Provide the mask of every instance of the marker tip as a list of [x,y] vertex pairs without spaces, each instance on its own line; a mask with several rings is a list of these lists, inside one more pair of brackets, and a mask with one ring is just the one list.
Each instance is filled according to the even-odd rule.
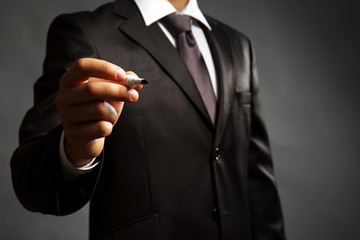
[[144,85],[149,83],[150,82],[145,79],[141,79],[141,84]]

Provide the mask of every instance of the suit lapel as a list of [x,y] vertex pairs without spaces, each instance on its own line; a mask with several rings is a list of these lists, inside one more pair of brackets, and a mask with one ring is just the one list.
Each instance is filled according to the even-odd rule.
[[207,19],[212,28],[211,32],[205,27],[203,29],[209,44],[214,61],[216,71],[217,75],[218,89],[219,94],[218,98],[217,109],[217,119],[215,141],[216,146],[218,145],[224,132],[229,114],[233,96],[234,96],[234,83],[235,85],[234,76],[234,62],[230,43],[228,38],[225,32],[217,26],[217,23],[211,18],[207,16]]
[[[133,1],[128,1],[124,0],[115,2],[114,13],[125,18],[118,29],[131,38],[144,48],[163,68],[166,73],[176,82],[203,117],[205,121],[210,128],[214,127],[207,112],[206,108],[203,102],[195,84],[185,64],[174,47],[173,47],[157,24],[153,24],[146,27],[139,11]],[[213,57],[217,75],[219,95],[217,105],[217,110],[215,144],[218,145],[224,132],[229,114],[234,92],[235,77],[234,74],[234,63],[230,41],[224,30],[217,26],[217,22],[210,17],[206,16],[208,21],[212,28],[210,32],[205,26],[203,29],[209,44],[210,49]]]
[[133,2],[125,1],[117,1],[115,5],[115,13],[127,18],[119,27],[120,32],[121,31],[139,44],[162,66],[165,72],[174,80],[195,106],[210,126],[212,125],[209,115],[193,80],[185,64],[176,50],[156,23],[146,27],[141,16],[141,15]]

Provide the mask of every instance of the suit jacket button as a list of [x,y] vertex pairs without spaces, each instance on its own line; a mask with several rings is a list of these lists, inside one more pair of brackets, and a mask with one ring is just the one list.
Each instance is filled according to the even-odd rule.
[[214,150],[216,151],[215,160],[218,160],[216,161],[220,160],[221,156],[219,152],[220,150],[218,147]]
[[218,212],[216,208],[214,208],[212,214],[212,219],[215,221],[219,220],[218,219]]

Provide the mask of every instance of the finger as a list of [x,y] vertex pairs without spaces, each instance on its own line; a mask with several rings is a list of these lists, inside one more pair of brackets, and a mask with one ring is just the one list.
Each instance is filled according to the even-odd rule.
[[128,75],[132,75],[138,77],[138,75],[132,71],[126,71],[125,74]]
[[[105,101],[92,101],[94,102],[89,102],[81,104],[73,105],[68,106],[66,109],[61,112],[61,117],[64,128],[75,127],[79,125],[83,124],[87,122],[102,121],[106,121],[110,122],[114,125],[116,123],[119,116],[122,108],[120,105],[123,105],[123,102],[114,102],[110,103]],[[113,103],[115,106],[114,108]]]
[[72,65],[72,66],[62,77],[60,83],[60,87],[63,89],[69,88],[77,85],[82,84],[87,81],[90,77],[94,77],[98,78],[111,80],[116,81],[120,81],[125,79],[125,73],[123,69],[116,65],[106,61],[92,58],[82,58]]
[[57,102],[62,105],[70,105],[79,104],[91,101],[101,100],[110,101],[116,101],[135,102],[138,100],[139,96],[138,92],[133,89],[129,89],[123,85],[111,82],[101,81],[88,81],[88,82],[66,90],[61,92],[57,98]]
[[[85,83],[93,81],[102,82],[107,82],[119,84],[124,86],[128,88],[127,84],[124,77],[124,80],[118,80],[120,81],[116,80],[117,81],[106,79],[104,79],[92,77],[90,78],[88,78],[88,80],[83,82],[83,84],[87,84]],[[144,85],[139,85],[134,87],[133,88],[133,89],[138,90],[140,90],[143,86]],[[134,74],[125,74],[128,75],[132,75]],[[137,76],[135,73],[134,75]]]
[[73,165],[79,167],[84,166],[84,164],[86,164],[92,159],[99,156],[103,149],[104,143],[104,138],[100,138],[93,140],[89,142],[81,143],[78,141],[74,143],[65,136],[65,139],[66,153]]
[[117,118],[114,124],[115,125],[120,116],[122,112],[122,110],[124,106],[124,102],[118,101],[106,101],[110,104],[111,104],[116,111],[117,113]]
[[75,127],[71,128],[64,129],[66,135],[69,140],[70,138],[72,142],[75,142],[79,144],[84,144],[92,141],[96,139],[102,138],[110,135],[112,131],[113,127],[112,123],[107,121],[96,121],[92,122],[87,122],[83,124],[81,124]]

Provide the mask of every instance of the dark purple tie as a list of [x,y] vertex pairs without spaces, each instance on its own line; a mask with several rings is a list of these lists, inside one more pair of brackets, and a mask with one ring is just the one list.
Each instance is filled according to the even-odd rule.
[[191,31],[191,26],[192,20],[190,16],[177,14],[170,14],[162,19],[161,22],[167,29],[172,35],[175,38],[178,51],[183,59],[193,78],[211,119],[213,123],[215,123],[216,107],[216,99],[214,91],[208,71],[198,46],[193,35]]

